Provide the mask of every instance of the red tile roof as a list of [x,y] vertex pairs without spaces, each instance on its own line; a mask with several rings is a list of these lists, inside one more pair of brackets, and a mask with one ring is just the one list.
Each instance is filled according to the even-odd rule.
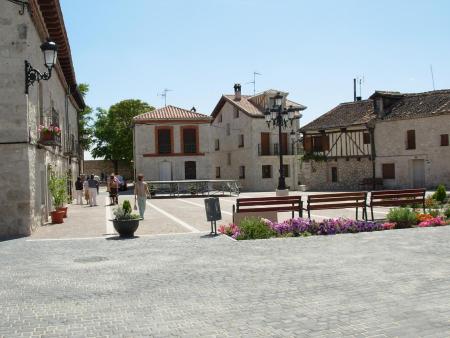
[[168,106],[144,113],[134,117],[134,121],[138,122],[143,121],[159,121],[163,120],[167,121],[188,120],[193,120],[197,121],[202,120],[206,123],[212,119],[210,117],[190,110],[188,110],[170,105]]

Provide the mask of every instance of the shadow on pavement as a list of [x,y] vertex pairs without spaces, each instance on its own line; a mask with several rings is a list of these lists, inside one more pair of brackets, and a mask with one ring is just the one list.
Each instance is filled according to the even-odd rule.
[[113,236],[115,237],[108,237],[104,239],[109,240],[130,240],[139,238],[139,236],[125,237],[117,236]]
[[0,242],[8,241],[13,240],[21,239],[22,238],[27,237],[29,236],[21,235],[20,236],[16,236],[4,237],[0,237]]

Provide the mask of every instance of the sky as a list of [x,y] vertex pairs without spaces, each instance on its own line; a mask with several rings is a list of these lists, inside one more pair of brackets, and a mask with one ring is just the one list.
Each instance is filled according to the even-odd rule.
[[140,99],[158,108],[164,105],[164,99],[160,95],[165,88],[169,89],[166,103],[188,109],[195,105],[198,112],[209,115],[222,94],[233,94],[233,83],[241,83],[243,94],[253,95],[253,71],[261,73],[256,79],[256,93],[271,88],[289,92],[289,99],[307,106],[301,121],[302,126],[325,113],[339,103],[353,101],[353,77],[362,78],[361,95],[364,100],[376,90],[391,90],[403,92],[420,92],[433,90],[430,65],[433,69],[435,89],[450,89],[450,0],[411,1],[393,0],[364,1],[232,0],[60,0],[70,44],[78,83],[88,83],[91,87],[85,101],[89,106],[106,108],[124,99]]

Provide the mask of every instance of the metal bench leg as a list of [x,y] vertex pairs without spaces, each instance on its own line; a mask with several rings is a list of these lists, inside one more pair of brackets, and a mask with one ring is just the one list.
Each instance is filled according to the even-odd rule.
[[358,220],[358,207],[356,207],[356,220]]
[[310,209],[308,207],[308,218],[311,219],[310,213]]
[[371,207],[371,216],[373,222],[374,220],[374,214],[373,209],[373,205],[371,205],[370,209]]

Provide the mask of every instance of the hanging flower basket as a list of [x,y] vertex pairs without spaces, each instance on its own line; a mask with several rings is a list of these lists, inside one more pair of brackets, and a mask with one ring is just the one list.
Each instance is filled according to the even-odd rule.
[[48,126],[45,126],[41,125],[38,130],[40,134],[39,143],[46,146],[60,146],[61,144],[61,129],[57,126],[52,125]]

